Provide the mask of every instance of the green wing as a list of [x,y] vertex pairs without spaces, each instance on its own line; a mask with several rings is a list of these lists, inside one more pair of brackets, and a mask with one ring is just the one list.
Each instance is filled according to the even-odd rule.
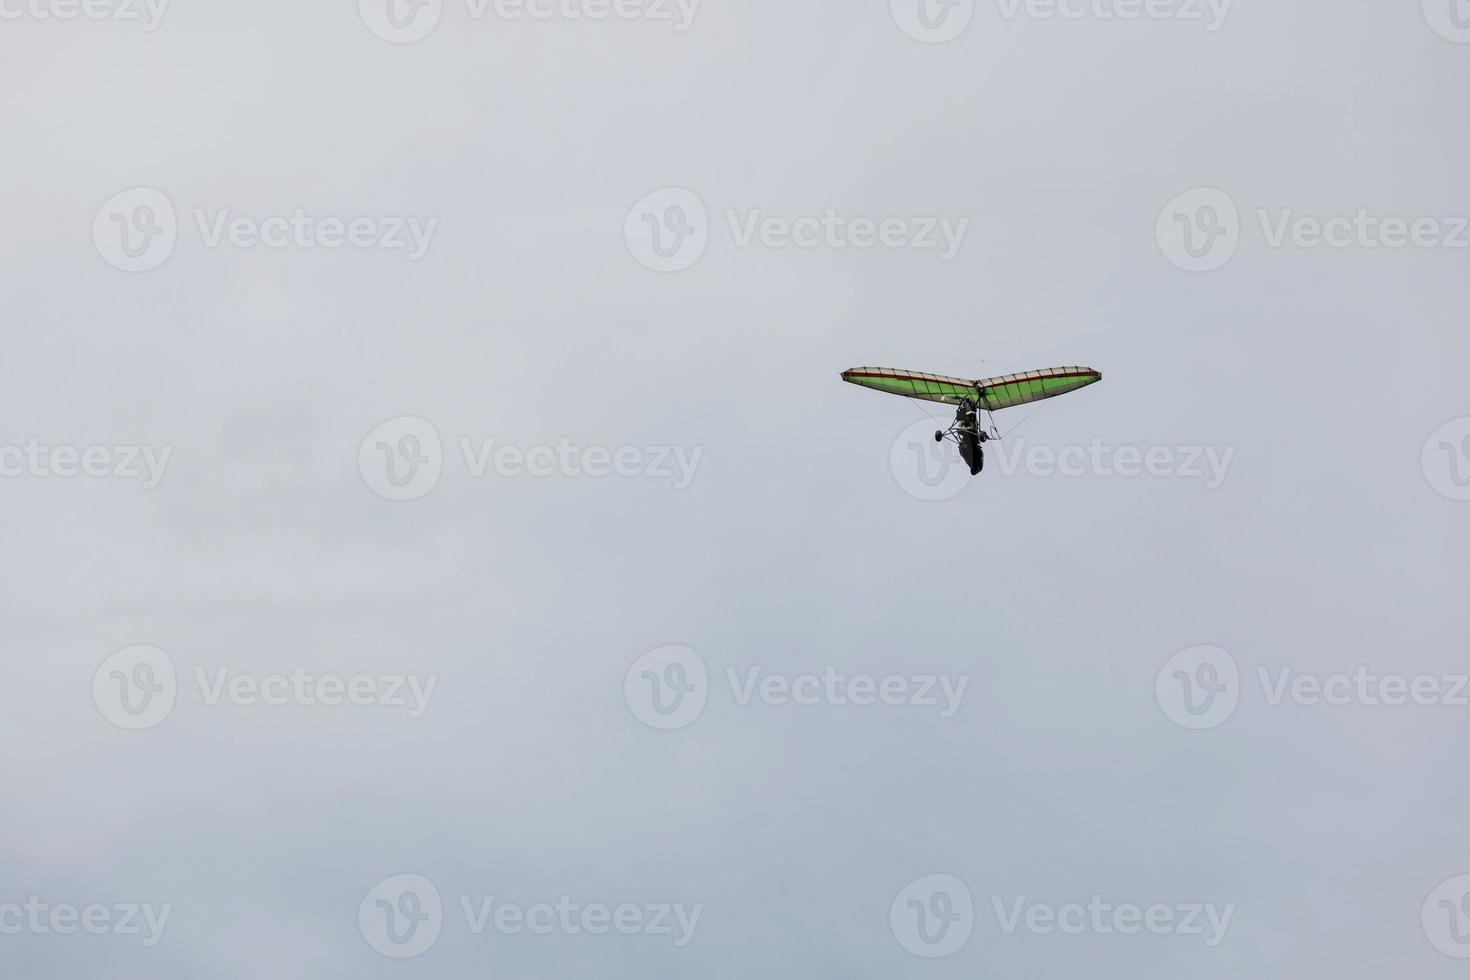
[[1074,366],[1046,369],[980,380],[976,383],[983,391],[983,408],[992,411],[1029,403],[1069,393],[1100,381],[1102,374],[1090,368]]
[[841,373],[843,380],[868,388],[918,399],[958,405],[962,401],[975,401],[978,395],[976,384],[973,380],[902,370],[872,367],[859,367]]
[[918,399],[956,405],[968,401],[992,411],[1066,394],[1101,380],[1101,374],[1089,368],[1073,366],[1039,370],[987,379],[975,380],[903,370],[874,367],[855,368],[842,373],[843,380],[868,388]]

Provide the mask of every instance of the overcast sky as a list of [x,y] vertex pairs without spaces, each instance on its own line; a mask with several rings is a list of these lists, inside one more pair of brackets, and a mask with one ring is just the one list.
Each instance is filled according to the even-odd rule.
[[[1468,4],[1046,0],[743,0],[253,2],[0,0],[4,351],[0,373],[0,605],[5,623],[0,718],[0,974],[25,978],[668,978],[1459,977],[1470,948],[1465,592],[1470,523]],[[1051,402],[997,412],[984,474],[969,480],[952,445],[931,441],[953,411],[843,384],[839,372],[862,364],[981,377],[1034,368],[1085,364],[1104,381]]]

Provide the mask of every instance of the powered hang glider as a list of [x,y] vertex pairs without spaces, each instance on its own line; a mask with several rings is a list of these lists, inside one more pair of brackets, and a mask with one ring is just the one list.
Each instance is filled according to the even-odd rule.
[[877,367],[859,367],[842,372],[841,379],[853,384],[906,397],[958,406],[956,417],[948,429],[936,431],[935,442],[948,438],[955,442],[972,475],[980,474],[984,465],[983,444],[999,434],[979,427],[978,412],[1003,409],[1051,398],[1078,390],[1101,380],[1101,373],[1088,367],[1072,366],[1038,370],[977,380]]

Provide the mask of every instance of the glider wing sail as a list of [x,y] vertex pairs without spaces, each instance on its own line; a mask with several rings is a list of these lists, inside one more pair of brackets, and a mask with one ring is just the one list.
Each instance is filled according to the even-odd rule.
[[977,384],[984,394],[982,404],[983,408],[990,411],[1021,405],[1069,393],[1100,381],[1101,374],[1091,368],[1073,366],[1038,370],[980,380]]
[[918,399],[949,404],[959,404],[964,401],[975,401],[978,395],[976,381],[926,373],[875,367],[860,367],[843,372],[842,379],[851,383],[881,391]]
[[1032,371],[980,380],[969,380],[955,377],[879,367],[859,367],[841,373],[843,380],[868,388],[918,399],[949,404],[976,403],[977,407],[990,411],[1026,404],[1072,392],[1101,380],[1101,374],[1089,367],[1069,366]]

